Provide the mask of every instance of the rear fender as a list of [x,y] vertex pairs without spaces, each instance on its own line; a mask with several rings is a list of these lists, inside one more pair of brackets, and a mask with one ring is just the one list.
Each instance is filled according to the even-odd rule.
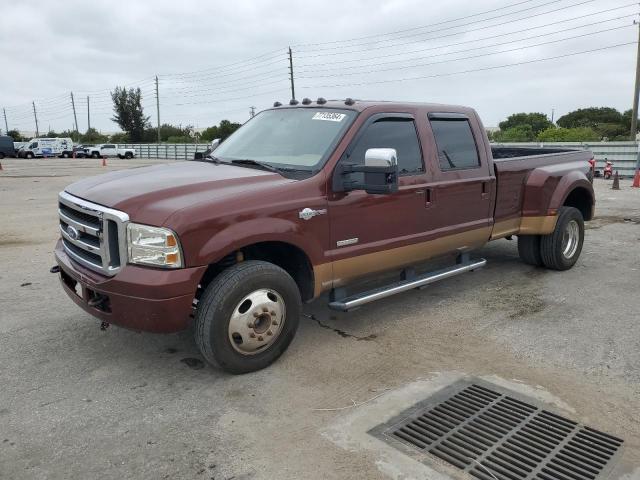
[[547,166],[535,169],[531,172],[526,181],[522,213],[523,217],[544,216],[555,215],[557,211],[564,203],[569,194],[576,188],[583,188],[587,190],[593,202],[594,196],[593,187],[582,170],[583,162],[571,162],[573,163]]

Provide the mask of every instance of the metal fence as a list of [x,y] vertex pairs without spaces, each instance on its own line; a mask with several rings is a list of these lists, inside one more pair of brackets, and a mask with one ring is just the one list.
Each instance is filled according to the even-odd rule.
[[602,170],[605,164],[605,158],[613,163],[613,170],[619,172],[620,177],[632,177],[635,171],[638,152],[638,143],[630,141],[612,142],[587,142],[583,143],[579,142],[553,143],[501,143],[496,145],[504,146],[523,147],[556,147],[563,148],[584,149],[592,151],[596,160],[596,168]]
[[[638,151],[638,143],[628,141],[626,142],[598,142],[582,143],[578,142],[556,143],[503,143],[497,144],[502,146],[525,147],[538,147],[543,146],[564,148],[587,149],[593,152],[597,162],[596,167],[600,169],[604,168],[605,158],[613,162],[614,171],[618,171],[621,177],[632,177],[635,171]],[[197,144],[126,144],[125,147],[135,149],[137,158],[153,158],[179,160],[193,160],[195,152],[204,152],[209,144],[203,143]]]
[[179,160],[193,160],[195,152],[204,152],[207,148],[208,144],[204,143],[194,144],[184,144],[118,144],[126,148],[135,148],[137,158],[153,158]]

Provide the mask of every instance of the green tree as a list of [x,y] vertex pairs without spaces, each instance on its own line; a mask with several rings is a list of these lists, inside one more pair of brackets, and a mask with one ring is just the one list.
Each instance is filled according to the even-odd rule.
[[81,135],[79,141],[86,144],[97,144],[104,143],[108,141],[108,136],[104,135],[100,133],[94,128],[90,128],[84,133],[86,134]]
[[14,129],[12,130],[8,130],[6,134],[7,135],[11,137],[12,137],[15,142],[28,141],[29,139],[25,137],[24,137],[20,134],[19,130]]
[[149,128],[149,117],[145,116],[141,102],[142,96],[140,88],[135,89],[131,88],[128,90],[124,87],[116,87],[111,94],[113,103],[114,113],[112,120],[118,124],[123,131],[127,133],[131,142],[139,142],[143,139],[145,128]]
[[520,125],[498,131],[493,134],[493,141],[498,142],[527,142],[534,141],[536,136],[531,125]]
[[551,128],[539,133],[538,136],[538,140],[542,142],[574,142],[597,141],[601,139],[601,135],[593,129],[589,127],[565,128],[559,127],[561,128]]
[[535,136],[540,132],[546,129],[553,127],[553,123],[547,118],[546,114],[540,113],[523,113],[511,114],[507,119],[499,124],[500,130],[505,131],[515,127],[524,126],[530,126]]
[[566,128],[589,127],[595,129],[601,124],[624,124],[623,116],[619,111],[614,108],[606,107],[590,107],[576,110],[568,113],[557,120],[558,126]]
[[200,137],[202,141],[210,141],[214,139],[219,138],[223,141],[224,140],[238,129],[241,125],[240,123],[232,122],[228,120],[222,120],[218,126],[213,126],[206,129],[201,133]]
[[113,133],[109,138],[109,142],[118,144],[119,143],[128,143],[129,141],[129,137],[127,133],[123,132]]

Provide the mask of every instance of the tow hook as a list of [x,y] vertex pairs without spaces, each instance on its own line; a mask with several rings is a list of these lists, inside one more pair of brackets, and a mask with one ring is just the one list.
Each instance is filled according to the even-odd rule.
[[107,329],[110,325],[110,323],[105,321],[102,321],[100,325],[100,330],[103,331],[107,330]]
[[60,272],[60,268],[59,265],[55,265],[49,269],[50,273],[56,274]]

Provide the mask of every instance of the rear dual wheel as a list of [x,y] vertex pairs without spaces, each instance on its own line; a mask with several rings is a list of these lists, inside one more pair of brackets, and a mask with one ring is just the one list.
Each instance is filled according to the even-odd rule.
[[547,268],[561,271],[570,269],[577,261],[581,252],[584,240],[584,221],[580,211],[572,207],[560,207],[555,227],[553,232],[547,235],[518,236],[518,251],[523,262],[535,266],[543,266]]
[[261,261],[246,261],[237,264],[220,273],[207,287],[198,304],[195,319],[195,340],[203,356],[211,363],[231,373],[238,374],[252,372],[266,367],[276,360],[287,349],[297,330],[301,308],[300,292],[296,283],[288,273],[276,265]]

